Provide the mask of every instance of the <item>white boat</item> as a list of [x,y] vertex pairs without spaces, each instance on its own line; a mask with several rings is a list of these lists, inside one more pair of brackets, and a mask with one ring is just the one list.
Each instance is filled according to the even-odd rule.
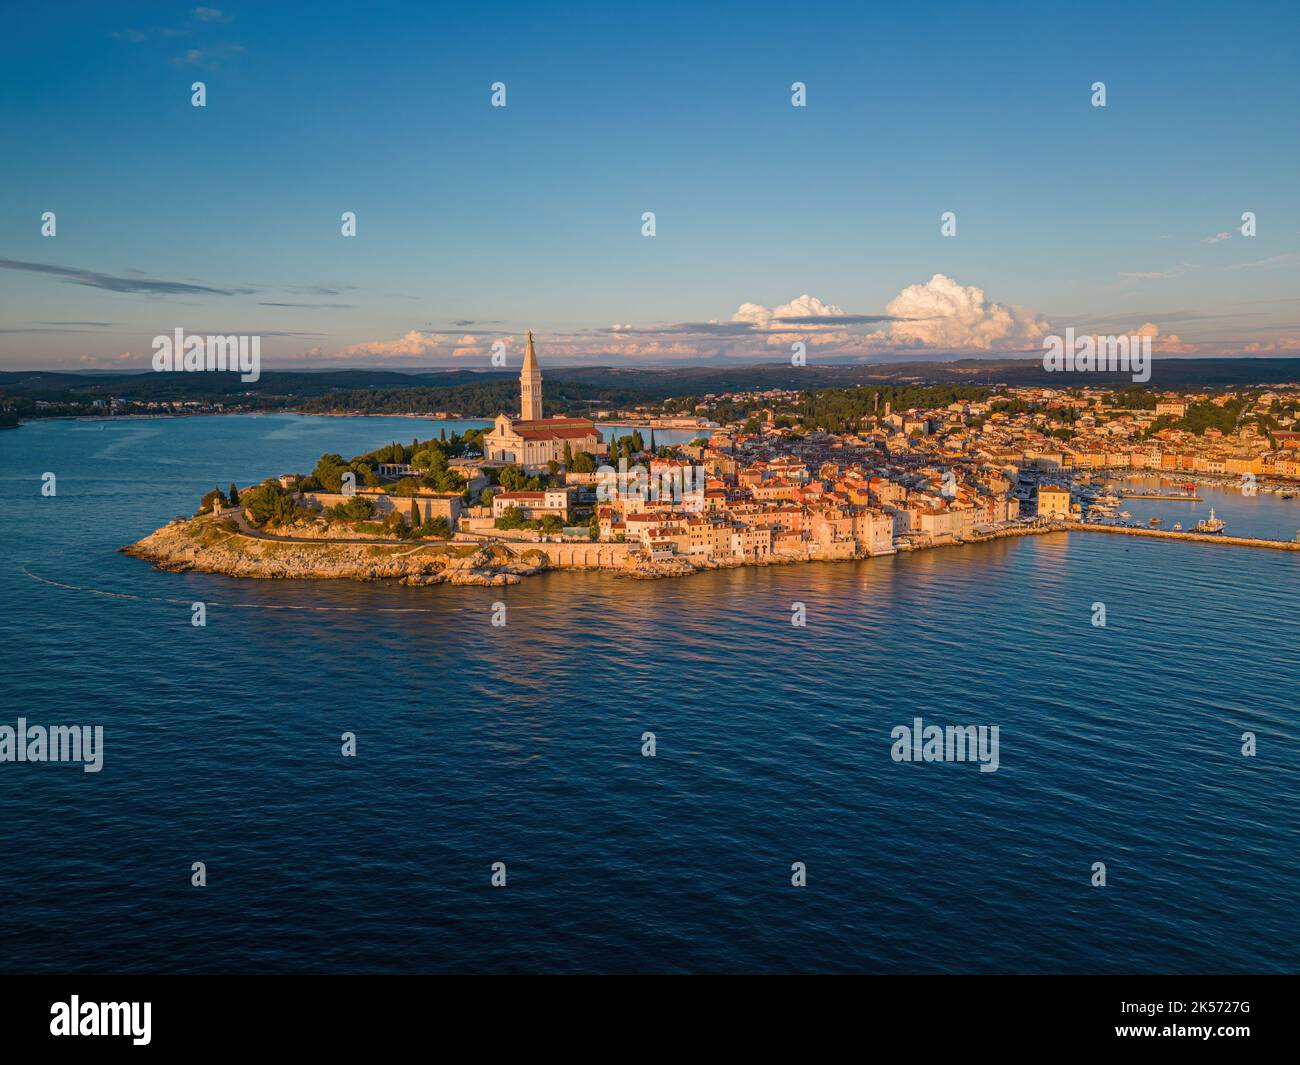
[[1181,523],[1177,522],[1172,526],[1172,530],[1177,531],[1182,531],[1182,527]]
[[1196,532],[1217,534],[1223,532],[1226,527],[1226,523],[1216,517],[1214,509],[1211,507],[1210,517],[1197,522],[1194,528]]

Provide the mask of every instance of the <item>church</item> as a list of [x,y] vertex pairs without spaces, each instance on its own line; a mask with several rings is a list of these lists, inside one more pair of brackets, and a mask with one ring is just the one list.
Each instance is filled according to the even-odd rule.
[[488,461],[507,462],[520,465],[530,472],[545,468],[550,461],[563,462],[566,443],[572,453],[584,452],[602,454],[605,446],[593,421],[581,418],[547,418],[543,417],[542,378],[534,346],[533,333],[529,331],[523,365],[520,373],[521,411],[517,418],[504,414],[497,415],[492,430],[484,436],[484,456]]

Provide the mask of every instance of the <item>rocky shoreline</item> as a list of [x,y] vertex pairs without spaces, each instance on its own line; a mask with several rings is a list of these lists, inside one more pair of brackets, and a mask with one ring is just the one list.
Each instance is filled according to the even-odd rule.
[[[630,551],[622,560],[599,565],[557,566],[541,552],[517,551],[525,545],[501,541],[414,541],[406,543],[248,534],[231,517],[202,516],[190,519],[176,519],[133,544],[119,549],[122,553],[151,562],[159,570],[171,572],[205,572],[241,578],[394,581],[410,585],[499,586],[517,584],[522,578],[558,568],[601,569],[623,579],[649,580],[689,576],[700,572],[749,566],[787,565],[827,559],[778,556],[760,560],[697,560],[680,557],[653,559]],[[965,541],[969,543],[1056,531],[1049,526],[1005,530]]]
[[256,579],[317,579],[392,580],[415,585],[440,584],[494,586],[518,583],[522,578],[542,571],[547,566],[520,562],[491,545],[439,542],[400,544],[272,539],[245,535],[230,519],[197,518],[173,521],[135,543],[119,549],[122,553],[154,563],[156,569],[172,572],[201,572]]

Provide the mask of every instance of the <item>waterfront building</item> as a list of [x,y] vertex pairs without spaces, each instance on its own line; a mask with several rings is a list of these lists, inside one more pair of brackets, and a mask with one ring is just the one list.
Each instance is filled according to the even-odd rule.
[[1071,516],[1070,497],[1070,491],[1068,487],[1057,485],[1045,485],[1039,485],[1038,494],[1038,516],[1051,519],[1069,520]]
[[492,515],[494,519],[502,517],[505,511],[512,506],[518,508],[526,520],[539,519],[548,515],[555,515],[567,521],[570,507],[570,495],[568,489],[548,489],[537,491],[498,492],[492,498]]

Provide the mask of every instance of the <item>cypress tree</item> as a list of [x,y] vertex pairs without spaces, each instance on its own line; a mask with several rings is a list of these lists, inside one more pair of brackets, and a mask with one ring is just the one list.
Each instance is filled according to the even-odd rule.
[[228,499],[229,505],[234,506],[238,505],[239,499],[237,488],[234,482],[232,482],[229,488]]

